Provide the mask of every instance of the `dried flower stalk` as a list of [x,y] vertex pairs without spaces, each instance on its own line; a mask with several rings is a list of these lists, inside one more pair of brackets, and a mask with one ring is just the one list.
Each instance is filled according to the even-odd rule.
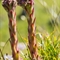
[[9,26],[10,38],[12,40],[10,40],[12,51],[13,60],[20,60],[19,51],[17,47],[18,40],[17,39],[16,24],[16,14],[15,9],[17,4],[16,0],[4,0],[2,6],[3,4],[3,6],[7,12],[8,14],[9,22]]
[[29,49],[31,54],[32,60],[40,60],[40,58],[38,54],[37,45],[35,34],[35,29],[36,31],[35,26],[35,19],[36,21],[34,10],[34,0],[17,0],[18,4],[19,5],[23,7],[27,13],[28,17],[27,20],[28,18],[27,22],[28,20],[28,37],[29,45]]

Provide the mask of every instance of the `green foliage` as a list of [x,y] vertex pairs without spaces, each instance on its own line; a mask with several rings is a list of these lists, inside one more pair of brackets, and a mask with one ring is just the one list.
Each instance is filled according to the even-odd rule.
[[[38,45],[39,45],[39,52],[41,57],[43,60],[60,60],[60,37],[59,36],[60,36],[60,34],[59,35],[56,35],[56,33],[57,31],[53,31],[49,36],[46,36],[46,35],[44,36],[42,35],[40,36],[40,39],[41,40]],[[47,33],[45,32],[45,34]],[[42,38],[41,37],[42,36]],[[42,38],[43,38],[43,39]]]

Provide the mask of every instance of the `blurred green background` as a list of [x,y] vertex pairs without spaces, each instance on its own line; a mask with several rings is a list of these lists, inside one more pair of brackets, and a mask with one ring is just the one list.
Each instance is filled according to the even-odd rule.
[[[38,31],[37,27],[38,29],[38,26],[42,26],[44,28],[49,32],[51,32],[53,28],[49,25],[49,21],[50,21],[52,17],[51,18],[51,14],[49,14],[48,10],[39,2],[40,0],[34,0],[35,2],[35,6],[34,4],[35,9],[36,21],[36,31]],[[9,22],[8,18],[7,13],[2,6],[2,2],[0,0],[0,41],[6,41],[9,37],[9,32],[8,28],[9,26],[7,25],[9,24],[8,20]],[[20,35],[27,38],[27,20],[25,19],[26,20],[21,20],[20,17],[20,15],[23,9],[19,6],[18,5],[16,9],[17,19],[17,28],[18,32],[17,33],[19,32]],[[43,0],[41,1],[45,1],[47,4],[49,9],[50,8],[52,7],[54,2],[52,1],[54,0],[48,1],[50,0]],[[56,0],[56,3],[59,8],[60,6],[59,2],[60,2],[59,0]],[[18,40],[21,41],[20,37],[18,37]]]
[[[57,15],[59,13],[60,9],[59,7],[60,7],[60,0],[55,0],[55,3],[54,0],[34,0],[35,1],[35,4],[34,7],[35,7],[35,16],[36,16],[36,32],[39,32],[40,31],[40,27],[41,27],[46,30],[47,32],[51,33],[54,30],[54,28],[53,26],[55,21],[54,20],[56,17],[52,15],[52,12],[54,14],[53,11],[50,11],[52,8]],[[0,42],[6,42],[9,39],[9,29],[8,28],[9,28],[8,24],[9,24],[9,19],[8,19],[7,13],[4,8],[2,7],[2,1],[0,1]],[[18,39],[20,42],[23,42],[23,40],[21,39],[21,36],[27,39],[27,34],[28,34],[28,31],[27,28],[29,28],[27,27],[28,26],[26,17],[23,16],[23,17],[21,17],[21,12],[24,10],[19,6],[16,7],[16,15],[18,16],[16,18],[17,19],[17,35],[18,35]],[[4,49],[4,53],[8,52],[7,53],[11,53],[9,51],[10,50],[10,47],[7,47],[7,44],[5,48],[7,48],[8,50]],[[10,44],[8,43],[8,46],[10,46]],[[60,25],[58,23],[55,24]],[[24,40],[24,42],[26,42],[26,40]],[[45,2],[42,2],[42,1],[45,1]],[[0,46],[0,48],[3,48]],[[46,5],[46,3],[48,4]],[[45,3],[45,2],[47,2]],[[54,6],[56,6],[54,7]],[[51,23],[51,22],[53,22]]]

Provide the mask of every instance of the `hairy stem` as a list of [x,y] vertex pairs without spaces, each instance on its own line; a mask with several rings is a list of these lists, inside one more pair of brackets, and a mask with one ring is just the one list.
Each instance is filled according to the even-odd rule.
[[16,0],[4,0],[3,2],[3,6],[7,12],[8,14],[9,22],[9,26],[10,38],[11,40],[10,41],[12,52],[13,60],[20,60],[19,51],[17,47],[18,39],[17,38],[16,25],[16,14],[15,10],[16,6]]
[[10,36],[11,40],[10,41],[12,50],[12,54],[14,58],[14,60],[19,60],[19,50],[17,48],[17,43],[18,43],[16,30],[16,14],[14,9],[12,12],[12,10],[8,13],[9,19],[9,28]]
[[27,12],[28,18],[27,17],[28,21],[27,19],[28,23],[28,37],[29,45],[29,49],[31,54],[32,60],[40,60],[40,58],[38,54],[37,45],[35,33],[36,28],[35,30],[35,19],[36,21],[34,10],[34,0],[16,0],[18,1],[18,5],[22,6],[25,10]]

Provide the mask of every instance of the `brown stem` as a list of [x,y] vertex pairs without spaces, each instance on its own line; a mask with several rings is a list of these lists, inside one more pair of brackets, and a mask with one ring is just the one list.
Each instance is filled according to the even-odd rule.
[[12,51],[12,53],[14,60],[20,60],[19,57],[19,50],[17,48],[17,43],[18,43],[16,30],[16,15],[15,10],[11,10],[8,14],[9,18],[9,28],[10,36],[11,40],[10,40]]
[[31,5],[30,9],[27,9],[27,12],[29,16],[28,23],[28,34],[29,46],[30,51],[32,58],[32,60],[40,60],[38,55],[37,48],[37,44],[36,40],[35,31],[36,30],[35,27],[35,17],[33,4],[35,3],[31,3]]
[[9,28],[10,36],[11,40],[10,40],[12,52],[13,60],[20,60],[19,51],[17,47],[18,40],[17,39],[16,24],[16,14],[15,10],[16,6],[16,0],[4,0],[3,2],[3,6],[8,13],[9,21]]
[[31,54],[32,60],[40,60],[40,58],[38,54],[37,45],[35,33],[36,28],[35,30],[35,20],[37,19],[35,19],[34,6],[34,0],[17,0],[19,5],[20,5],[26,10],[28,17],[28,21],[27,19],[28,23],[28,37],[29,45],[29,49]]

